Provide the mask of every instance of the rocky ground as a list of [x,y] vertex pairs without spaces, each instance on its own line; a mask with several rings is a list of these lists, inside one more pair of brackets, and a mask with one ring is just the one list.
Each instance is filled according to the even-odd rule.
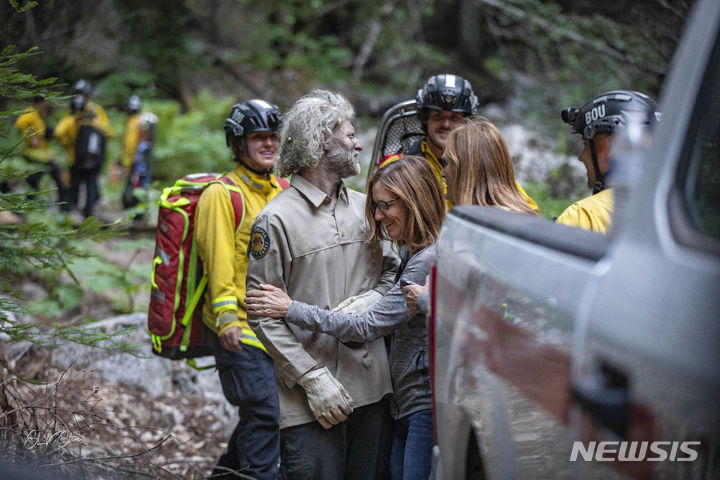
[[[72,478],[172,478],[193,479],[206,478],[223,449],[236,420],[236,414],[225,401],[214,370],[195,371],[183,362],[174,362],[149,355],[149,347],[142,350],[149,356],[134,356],[120,351],[106,350],[68,343],[51,350],[31,346],[21,353],[17,347],[3,353],[11,358],[9,366],[24,377],[5,376],[3,408],[12,417],[10,422],[19,434],[14,451],[5,454],[5,461],[11,463],[18,458],[52,472],[73,472]],[[105,333],[135,327],[134,332],[122,337],[122,341],[146,343],[144,330],[145,314],[132,314],[106,319],[96,326]]]
[[[5,429],[0,431],[0,478],[11,478],[2,474],[4,467],[30,465],[44,476],[37,478],[140,479],[206,479],[224,448],[237,419],[237,412],[225,401],[215,369],[196,371],[183,361],[172,361],[152,355],[146,328],[147,317],[144,312],[111,317],[112,291],[104,295],[86,292],[83,304],[72,312],[70,321],[90,315],[105,319],[91,325],[99,333],[125,332],[102,343],[103,349],[60,340],[54,349],[41,348],[28,342],[8,343],[0,338],[0,355],[5,367],[0,370],[0,423]],[[112,241],[99,247],[106,258],[129,269],[127,254],[114,250]],[[143,287],[135,293],[135,304],[146,308],[148,291]],[[22,289],[31,295],[42,295],[42,286],[28,282]],[[132,262],[151,262],[152,251],[133,257]],[[119,342],[135,346],[132,354],[117,348]],[[37,319],[14,315],[13,320],[29,323]],[[199,359],[199,363],[212,364],[212,357]]]

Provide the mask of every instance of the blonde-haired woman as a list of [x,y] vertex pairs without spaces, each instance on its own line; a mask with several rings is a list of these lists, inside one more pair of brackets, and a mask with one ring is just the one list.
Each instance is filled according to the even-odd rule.
[[499,130],[491,122],[482,119],[467,122],[452,131],[448,136],[441,162],[447,185],[446,197],[455,205],[468,205],[495,206],[506,210],[533,215],[538,214],[529,204],[518,188],[515,177],[514,168],[506,143]]
[[425,281],[435,257],[435,245],[445,214],[445,206],[440,184],[426,159],[408,155],[378,170],[369,183],[365,214],[370,227],[370,240],[391,240],[397,244],[402,261],[394,287],[367,312],[359,315],[326,310],[290,299],[284,291],[269,285],[261,285],[261,289],[247,292],[246,306],[253,315],[278,318],[310,330],[332,335],[344,342],[366,342],[391,334],[391,376],[394,390],[393,409],[394,427],[390,462],[392,479],[401,480],[426,480],[430,474],[432,450],[434,440],[430,383],[428,373],[427,334],[427,319],[423,313],[410,315],[400,286],[407,284],[418,284]]
[[[493,206],[514,212],[537,216],[538,212],[528,203],[527,197],[521,192],[515,179],[514,168],[506,142],[497,127],[487,120],[481,118],[466,121],[462,125],[451,131],[447,138],[443,156],[439,160],[443,168],[442,173],[447,185],[445,196],[453,205],[468,205]],[[407,285],[404,289],[406,301],[410,312],[427,309],[427,295],[428,285],[426,281],[424,285]]]

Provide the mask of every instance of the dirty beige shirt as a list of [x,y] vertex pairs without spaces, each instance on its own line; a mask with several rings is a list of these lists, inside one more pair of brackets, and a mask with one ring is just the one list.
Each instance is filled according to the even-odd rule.
[[[299,175],[294,175],[290,187],[281,193],[261,211],[252,227],[249,251],[250,261],[247,274],[247,290],[257,288],[260,283],[268,283],[284,289],[292,299],[330,309],[348,297],[373,289],[384,295],[392,286],[398,260],[387,242],[371,243],[367,241],[369,231],[364,215],[365,195],[341,186],[334,208],[330,208],[330,199],[320,190]],[[277,376],[280,407],[280,429],[315,421],[303,390],[295,381],[316,365],[326,366],[352,396],[355,408],[377,402],[392,390],[386,350],[383,338],[367,343],[342,344],[333,336],[307,330],[288,324],[284,320],[249,316],[248,322],[273,359]]]

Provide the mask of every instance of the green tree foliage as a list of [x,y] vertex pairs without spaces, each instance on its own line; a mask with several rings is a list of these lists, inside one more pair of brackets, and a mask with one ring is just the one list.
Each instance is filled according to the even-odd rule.
[[626,0],[608,3],[594,0],[424,0],[409,2],[394,0],[349,2],[332,0],[258,2],[247,0],[161,0],[152,3],[135,0],[79,0],[69,3],[58,0],[47,0],[22,13],[12,12],[8,4],[0,4],[0,16],[10,18],[0,36],[0,42],[17,44],[24,49],[37,45],[48,54],[26,66],[35,75],[54,74],[71,84],[80,76],[91,80],[98,87],[106,106],[121,106],[130,93],[179,100],[183,110],[193,108],[194,96],[203,89],[238,99],[253,97],[270,98],[284,108],[318,84],[346,92],[360,109],[378,113],[389,103],[412,96],[428,75],[442,71],[455,71],[471,79],[483,104],[520,98],[522,115],[532,112],[544,120],[566,104],[582,101],[599,91],[617,88],[634,88],[656,96],[693,0]]
[[233,169],[233,164],[230,152],[225,143],[223,124],[235,100],[229,98],[219,99],[208,91],[203,91],[193,98],[193,108],[183,113],[180,104],[176,101],[157,101],[148,103],[146,110],[158,115],[158,133],[156,145],[153,152],[154,162],[154,179],[161,185],[168,186],[177,179],[191,172],[223,172]]
[[[205,89],[240,98],[267,97],[284,107],[312,87],[320,84],[350,93],[359,88],[394,99],[401,92],[414,91],[424,75],[418,66],[431,65],[433,69],[449,67],[448,55],[421,39],[421,20],[432,14],[431,2],[416,3],[387,0],[382,3],[320,0],[311,1],[255,2],[247,0],[189,0],[152,2],[99,0],[78,0],[70,4],[57,0],[48,0],[21,14],[7,15],[11,20],[0,35],[0,40],[26,48],[37,45],[48,54],[40,60],[24,65],[33,74],[42,75],[52,72],[70,84],[80,77],[88,79],[98,87],[105,105],[120,106],[131,92],[140,92],[147,96],[170,97],[181,101],[183,108],[192,108],[193,94]],[[9,7],[0,3],[0,15],[4,15]]]
[[125,78],[131,86],[137,88],[151,82],[166,96],[179,98],[184,94],[182,90],[185,81],[193,72],[205,70],[212,64],[212,47],[197,29],[196,12],[188,8],[183,1],[161,0],[150,2],[138,0],[122,0],[113,2],[120,23],[118,30],[126,41],[122,42],[119,53],[125,68],[131,76]]
[[[107,108],[117,132],[123,132],[124,117],[119,110],[132,92],[141,95],[146,109],[159,115],[155,178],[165,184],[190,171],[223,171],[231,166],[220,125],[232,102],[254,97],[267,98],[285,109],[301,95],[317,85],[340,90],[349,96],[360,114],[380,115],[392,103],[412,97],[428,76],[445,70],[460,73],[471,80],[483,106],[500,102],[513,117],[553,138],[559,138],[562,153],[575,151],[565,139],[568,129],[557,119],[559,110],[570,105],[578,105],[600,92],[619,88],[638,89],[656,96],[693,0],[624,0],[610,3],[593,0],[439,0],[360,2],[329,0],[262,2],[245,0],[161,0],[152,3],[138,0],[46,0],[37,4],[16,0],[0,3],[0,17],[9,19],[0,30],[0,44],[15,43],[24,51],[38,45],[46,53],[17,59],[23,71],[42,77],[49,75],[62,79],[59,87],[66,95],[77,78],[87,78],[96,88],[96,100]],[[119,154],[119,142],[110,142],[111,161]],[[0,95],[0,105],[8,103],[9,96]]]
[[[30,277],[41,277],[50,285],[54,286],[54,296],[62,303],[68,304],[77,303],[80,293],[76,287],[61,284],[58,280],[64,271],[78,286],[80,282],[70,267],[73,257],[88,257],[88,252],[78,247],[81,240],[103,241],[116,235],[111,229],[104,229],[98,220],[91,217],[74,229],[45,213],[54,205],[47,199],[52,192],[45,191],[30,199],[24,193],[0,192],[0,210],[12,211],[25,217],[25,222],[13,225],[0,225],[0,328],[0,332],[6,334],[10,341],[29,340],[42,344],[46,344],[56,338],[70,338],[83,343],[94,342],[90,331],[68,326],[59,326],[50,332],[37,330],[38,324],[27,325],[16,322],[7,313],[18,310],[18,301],[23,298],[17,287],[19,280]],[[0,51],[0,92],[3,97],[21,101],[42,93],[51,101],[59,96],[54,78],[40,79],[17,69],[18,63],[38,53],[36,49],[16,53],[12,44]],[[15,116],[23,110],[15,108],[0,111],[0,136],[3,140],[0,150],[0,178],[6,180],[21,179],[29,174],[6,162],[13,154],[20,142],[5,142],[10,135],[11,123],[6,120]]]
[[[474,52],[473,56],[483,66],[479,69],[490,74],[490,92],[504,97],[510,92],[519,92],[525,114],[533,114],[531,118],[541,124],[549,117],[556,118],[558,110],[570,105],[583,103],[599,93],[615,89],[629,89],[642,91],[657,97],[692,2],[648,0],[629,2],[602,2],[583,0],[467,0],[461,2],[474,12],[479,23],[465,26],[461,34],[463,50]],[[498,81],[505,85],[506,92],[497,92]],[[488,79],[480,79],[478,83],[487,84]]]

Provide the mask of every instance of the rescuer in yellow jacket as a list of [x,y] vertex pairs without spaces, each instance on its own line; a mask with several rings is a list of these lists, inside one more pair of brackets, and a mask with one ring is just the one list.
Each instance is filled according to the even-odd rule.
[[605,234],[609,232],[612,222],[612,215],[614,203],[613,188],[607,188],[599,192],[576,202],[566,208],[555,222],[594,231]]
[[104,107],[90,100],[94,90],[92,86],[84,79],[79,79],[74,86],[75,94],[83,97],[84,101],[84,110],[87,115],[91,115],[96,118],[96,126],[100,129],[110,138],[114,136],[114,133],[111,127],[106,113]]
[[[152,147],[154,138],[154,127],[157,122],[157,118],[154,114],[148,113],[140,114],[142,103],[138,95],[132,95],[128,100],[125,108],[127,115],[122,143],[122,152],[119,161],[111,165],[110,172],[110,178],[113,185],[118,185],[120,176],[124,179],[126,184],[121,197],[122,206],[127,209],[137,206],[140,202],[134,191],[138,187],[149,187],[150,180],[149,171],[150,165],[144,158],[150,158],[151,149],[147,149],[148,146]],[[141,219],[143,214],[137,213],[134,219]],[[140,146],[141,142],[145,142],[142,148]],[[134,166],[136,159],[140,162]],[[137,171],[139,168],[142,172]]]
[[22,147],[21,154],[28,161],[41,167],[43,170],[32,174],[27,177],[27,181],[33,190],[38,190],[43,175],[47,172],[56,184],[58,191],[58,198],[62,201],[65,187],[61,174],[61,169],[57,163],[48,140],[52,138],[52,130],[46,123],[51,110],[49,102],[42,96],[38,95],[33,98],[33,105],[24,113],[18,117],[15,123],[15,127],[22,139]]
[[606,187],[606,175],[611,171],[611,160],[610,153],[613,136],[624,128],[631,115],[639,115],[644,126],[653,125],[661,116],[655,109],[655,102],[645,94],[635,91],[619,90],[604,93],[584,104],[581,108],[569,107],[561,112],[562,120],[571,126],[572,133],[581,134],[583,141],[583,149],[577,158],[586,168],[588,187],[593,189],[593,195],[572,204],[557,218],[556,222],[598,232],[604,234],[608,233],[611,227],[614,207],[614,197],[612,189]]
[[112,138],[114,134],[109,122],[106,112],[102,106],[91,101],[90,96],[93,90],[88,82],[82,79],[75,83],[74,88],[76,95],[71,101],[70,110],[60,121],[54,131],[54,137],[61,145],[67,154],[69,165],[73,165],[75,161],[75,142],[79,131],[80,125],[85,124],[91,125],[102,132],[108,138]]
[[131,95],[128,100],[125,108],[127,115],[122,143],[122,152],[119,162],[111,164],[111,180],[114,185],[119,184],[119,178],[128,178],[132,165],[140,140],[140,110],[143,104],[137,95]]
[[[81,185],[86,186],[83,190],[86,196],[83,211],[85,217],[92,216],[95,203],[100,197],[99,185],[97,179],[102,169],[105,156],[105,143],[112,135],[112,130],[104,110],[98,105],[89,103],[86,96],[79,94],[72,99],[69,113],[61,119],[54,131],[54,138],[58,140],[68,156],[68,163],[70,167],[70,185],[66,196],[67,202],[63,207],[64,212],[78,208],[81,189]],[[88,125],[94,128],[94,137],[100,141],[93,141],[97,162],[90,169],[82,162],[78,163],[76,148],[79,134],[83,125]],[[80,138],[88,138],[81,135]]]
[[240,227],[235,232],[235,216],[228,191],[223,184],[211,184],[203,193],[196,208],[195,235],[199,256],[208,279],[203,319],[208,327],[217,334],[211,337],[216,363],[224,393],[228,401],[239,408],[240,420],[228,443],[227,452],[221,456],[212,475],[218,475],[229,470],[243,469],[243,474],[262,480],[276,479],[279,454],[279,409],[273,362],[247,323],[247,314],[245,308],[245,280],[248,264],[248,247],[251,227],[258,214],[268,202],[278,194],[288,182],[272,175],[274,158],[279,146],[277,130],[283,117],[278,107],[263,100],[254,99],[234,105],[224,125],[227,143],[232,151],[237,166],[228,176],[242,193],[244,214]]

